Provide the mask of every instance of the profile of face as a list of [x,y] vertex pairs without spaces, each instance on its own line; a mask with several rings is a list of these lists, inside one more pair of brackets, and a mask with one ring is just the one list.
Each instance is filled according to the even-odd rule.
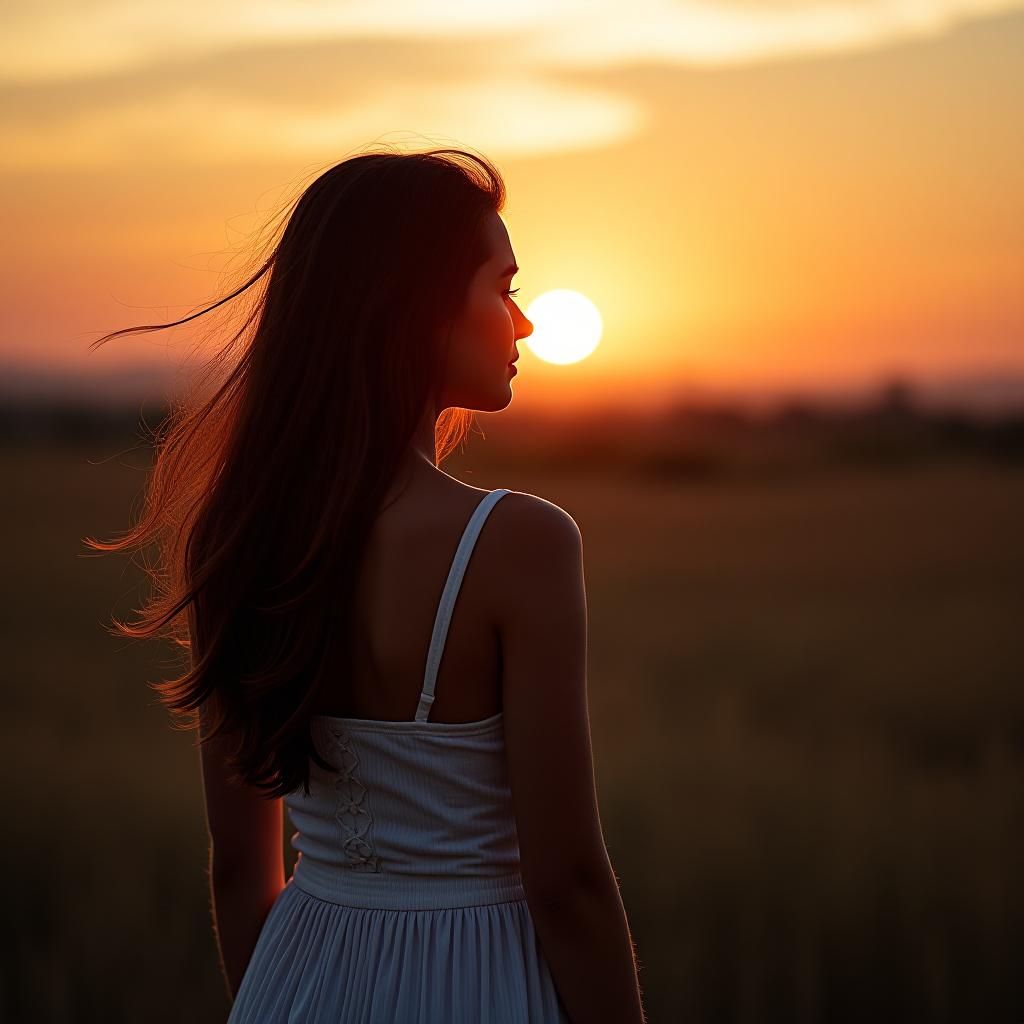
[[522,312],[510,293],[512,279],[518,270],[505,225],[498,213],[490,211],[485,224],[485,235],[490,256],[477,270],[470,284],[462,311],[452,330],[447,369],[442,395],[442,408],[455,407],[485,411],[497,411],[509,405],[512,396],[511,381],[516,372],[511,362],[520,356],[515,342],[532,334],[533,325]]

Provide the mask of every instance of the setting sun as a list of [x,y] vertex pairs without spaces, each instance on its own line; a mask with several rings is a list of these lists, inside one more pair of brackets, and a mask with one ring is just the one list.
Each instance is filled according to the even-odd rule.
[[534,326],[534,331],[525,341],[528,347],[543,360],[556,364],[568,364],[578,362],[592,353],[600,341],[603,327],[601,315],[595,305],[580,293],[566,289],[556,289],[544,293],[531,303],[526,313]]

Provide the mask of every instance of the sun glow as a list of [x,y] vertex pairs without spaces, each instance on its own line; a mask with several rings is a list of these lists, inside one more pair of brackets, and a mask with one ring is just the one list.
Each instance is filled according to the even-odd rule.
[[533,333],[524,340],[531,351],[547,362],[563,365],[578,362],[591,354],[599,343],[603,328],[602,318],[596,306],[582,294],[568,289],[556,289],[544,293],[532,302],[525,313],[535,327]]

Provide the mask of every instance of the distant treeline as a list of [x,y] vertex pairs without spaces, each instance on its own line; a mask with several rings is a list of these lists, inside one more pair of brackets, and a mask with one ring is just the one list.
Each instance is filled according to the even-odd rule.
[[680,403],[664,414],[639,418],[609,414],[603,417],[583,417],[569,421],[520,422],[507,431],[488,430],[488,437],[505,458],[515,457],[580,469],[620,463],[644,475],[695,480],[759,476],[773,478],[861,466],[903,468],[929,461],[969,458],[1010,465],[1024,465],[1024,408],[992,414],[955,409],[930,409],[914,405],[906,395],[894,391],[855,407],[792,401],[761,413],[727,405]]
[[[891,385],[860,405],[840,405],[801,400],[785,401],[766,413],[720,403],[682,401],[665,411],[643,414],[615,409],[574,413],[524,413],[513,406],[499,414],[482,414],[478,419],[485,437],[472,436],[463,452],[451,456],[455,465],[468,458],[474,466],[522,464],[568,471],[620,472],[695,480],[753,476],[778,477],[858,465],[900,468],[935,459],[968,458],[1018,465],[1024,462],[1024,409],[983,414],[966,410],[925,408],[915,403],[911,389]],[[166,416],[168,407],[158,400],[110,406],[64,399],[0,398],[0,444],[6,446],[47,445],[140,444]]]

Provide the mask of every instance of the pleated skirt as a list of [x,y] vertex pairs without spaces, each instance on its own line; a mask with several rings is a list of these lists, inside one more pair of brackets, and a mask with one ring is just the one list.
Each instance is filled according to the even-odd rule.
[[301,889],[291,877],[268,913],[228,1018],[228,1024],[481,1024],[570,1024],[543,953],[525,899],[474,906],[429,910],[397,910],[346,906],[324,900]]

